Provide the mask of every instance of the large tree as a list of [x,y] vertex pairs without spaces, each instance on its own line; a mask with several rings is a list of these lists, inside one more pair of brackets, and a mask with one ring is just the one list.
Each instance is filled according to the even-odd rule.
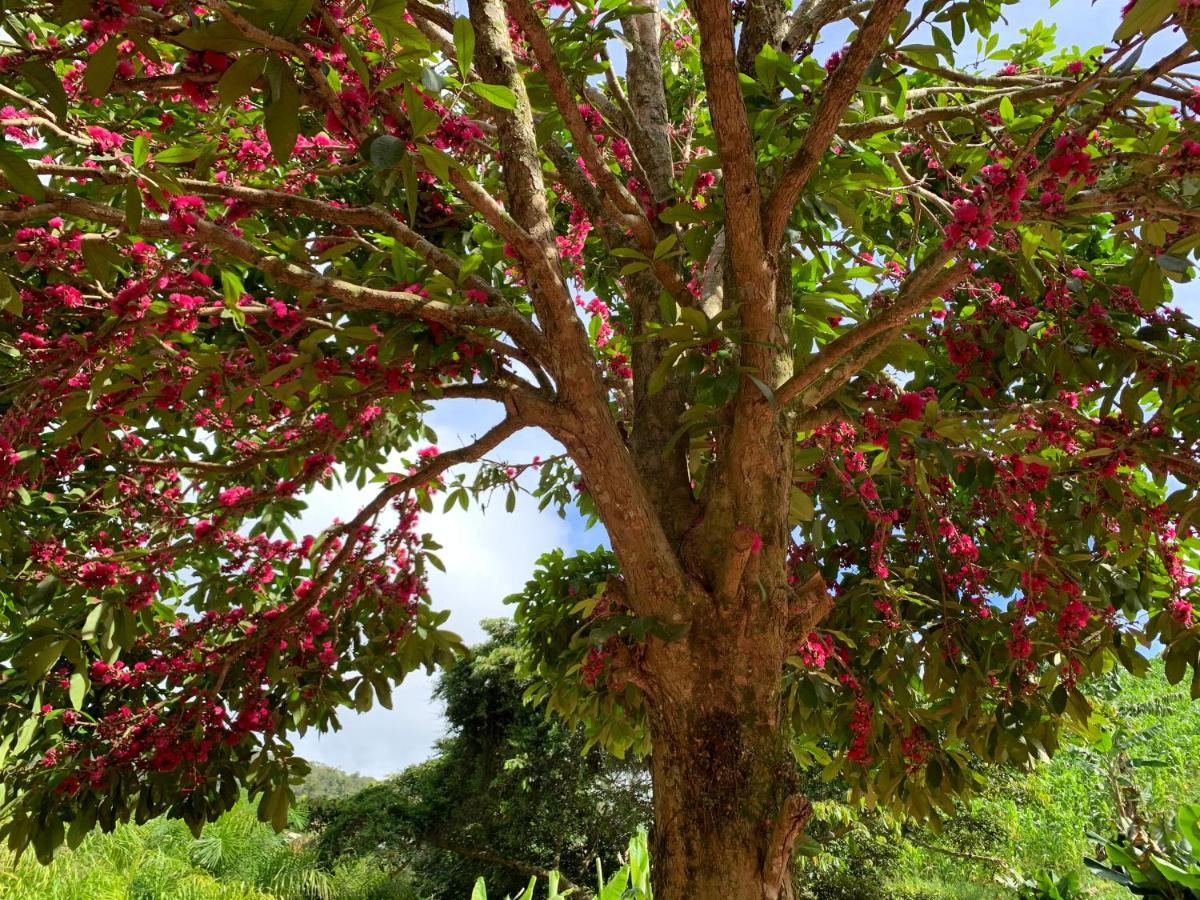
[[[1138,644],[1161,641],[1172,681],[1197,670],[1200,635],[1190,604],[1200,472],[1200,352],[1196,327],[1167,303],[1200,248],[1196,0],[1134,0],[1109,46],[1061,52],[1045,28],[1004,49],[991,34],[1004,0],[692,1],[687,7],[607,0],[469,0],[465,17],[422,0],[16,0],[0,11],[1,343],[0,493],[3,833],[44,856],[93,827],[167,812],[197,823],[230,806],[246,785],[280,824],[301,771],[288,734],[335,724],[337,709],[383,702],[406,671],[452,658],[458,645],[424,590],[437,545],[419,529],[420,510],[519,488],[602,521],[613,551],[551,561],[521,603],[551,708],[592,722],[596,741],[651,750],[656,885],[662,898],[774,898],[787,894],[791,849],[809,814],[794,762],[820,759],[860,797],[932,817],[972,783],[976,758],[1020,763],[1054,750],[1060,721],[1089,715],[1078,681],[1115,664],[1142,669]],[[309,491],[332,478],[375,485],[374,499],[319,535],[292,533]],[[436,452],[422,418],[437,402],[490,401],[503,417],[464,446]],[[520,429],[542,429],[565,448],[561,457],[503,463],[493,451]]]

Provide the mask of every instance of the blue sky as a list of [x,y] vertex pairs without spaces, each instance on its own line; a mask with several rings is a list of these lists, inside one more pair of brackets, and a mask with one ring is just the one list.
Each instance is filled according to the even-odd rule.
[[[476,508],[429,515],[426,525],[440,543],[447,573],[434,572],[430,587],[435,606],[452,610],[448,626],[472,643],[484,637],[479,620],[509,615],[502,599],[522,587],[539,555],[553,547],[592,548],[605,540],[601,529],[585,530],[578,517],[559,518],[554,512],[538,513],[535,504],[524,497],[512,514],[505,514],[499,505],[486,515]],[[394,692],[394,710],[375,709],[364,714],[342,713],[343,730],[327,735],[310,733],[296,742],[302,756],[380,778],[429,757],[435,741],[444,733],[445,724],[431,694],[434,678],[415,672]],[[1001,28],[1001,47],[1019,37],[1019,30],[1039,20],[1057,23],[1060,47],[1076,45],[1085,50],[1109,41],[1117,23],[1122,0],[1061,0],[1052,8],[1048,0],[1024,0],[1006,10],[1008,23]],[[462,445],[498,422],[502,412],[493,404],[465,401],[443,402],[431,419],[443,450]],[[315,493],[302,525],[310,534],[324,527],[335,517],[350,518],[371,495],[349,487]],[[527,431],[514,436],[490,456],[521,461],[558,452],[558,446],[541,432]],[[1200,320],[1200,287],[1176,286],[1176,303]],[[831,50],[841,45],[844,35],[830,33],[821,44]],[[1160,39],[1147,53],[1172,46],[1177,37]],[[999,65],[984,62],[983,71],[993,71]],[[968,34],[964,47],[974,49],[972,37]]]

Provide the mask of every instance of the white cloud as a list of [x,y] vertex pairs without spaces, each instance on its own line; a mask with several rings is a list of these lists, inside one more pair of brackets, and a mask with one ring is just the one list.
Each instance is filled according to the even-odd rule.
[[[571,525],[549,510],[539,514],[535,502],[523,495],[512,514],[505,513],[501,494],[486,513],[475,506],[427,515],[421,525],[443,546],[438,555],[446,565],[446,573],[432,572],[429,589],[435,608],[452,610],[447,626],[472,644],[484,636],[479,620],[510,615],[502,599],[520,589],[529,576],[538,556],[554,547],[567,545],[571,538]],[[342,730],[324,735],[311,732],[296,741],[299,753],[304,757],[380,778],[429,757],[434,742],[444,734],[445,724],[432,694],[434,678],[421,671],[411,674],[393,694],[394,710],[375,708],[363,714],[342,713]],[[500,412],[493,403],[457,402],[442,404],[428,419],[439,435],[439,446],[444,450],[463,445],[498,421]],[[318,531],[335,518],[348,519],[373,495],[371,485],[361,491],[349,486],[313,493],[300,526],[309,533]],[[546,434],[531,430],[517,433],[488,457],[521,462],[558,453],[560,449]]]

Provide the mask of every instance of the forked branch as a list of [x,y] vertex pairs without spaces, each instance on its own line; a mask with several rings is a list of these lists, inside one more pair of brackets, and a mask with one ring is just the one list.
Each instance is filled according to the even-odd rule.
[[781,238],[797,201],[830,145],[855,94],[860,81],[885,40],[896,17],[904,8],[906,0],[876,0],[863,26],[830,78],[820,105],[815,114],[800,148],[789,163],[767,204],[764,222],[764,240],[767,247],[775,247]]

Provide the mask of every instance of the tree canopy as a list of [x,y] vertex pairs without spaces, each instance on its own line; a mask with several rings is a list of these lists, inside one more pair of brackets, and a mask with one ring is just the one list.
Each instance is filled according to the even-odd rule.
[[[422,510],[523,491],[603,523],[612,551],[548,562],[522,600],[521,616],[551,708],[586,721],[606,746],[652,748],[658,890],[668,896],[780,897],[794,842],[812,810],[793,777],[794,759],[822,761],[860,797],[931,818],[974,783],[973,759],[1022,763],[1055,749],[1061,720],[1089,717],[1079,680],[1111,668],[1145,669],[1139,647],[1161,642],[1168,679],[1200,689],[1200,629],[1193,614],[1200,452],[1200,353],[1196,325],[1170,305],[1175,284],[1191,278],[1200,246],[1197,9],[1193,0],[1132,0],[1107,47],[1063,49],[1044,27],[1003,48],[993,32],[1005,0],[648,2],[469,0],[464,16],[420,0],[17,1],[0,10],[0,247],[0,543],[2,834],[44,857],[93,828],[169,812],[198,827],[249,788],[280,827],[304,767],[288,735],[335,726],[338,711],[384,703],[407,671],[451,661],[461,647],[425,590],[438,545],[419,523]],[[438,451],[424,417],[436,402],[491,402],[504,417],[464,446]],[[311,489],[338,479],[378,488],[371,501],[319,535],[294,530]],[[560,441],[563,454],[539,461],[495,458],[504,439],[532,427]],[[822,59],[814,48],[833,34],[847,43]]]

